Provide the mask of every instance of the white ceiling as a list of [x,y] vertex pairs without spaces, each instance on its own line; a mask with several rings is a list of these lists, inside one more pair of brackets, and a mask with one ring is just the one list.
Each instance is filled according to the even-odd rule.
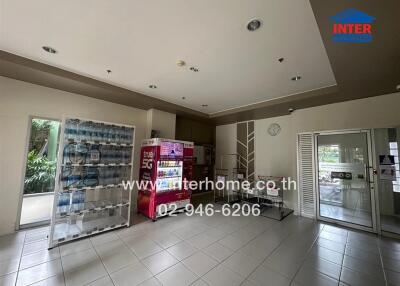
[[[170,102],[210,114],[293,94],[334,85],[336,82],[310,4],[308,0],[167,0],[122,0],[118,1],[102,0],[70,0],[66,1],[44,0],[0,0],[0,49],[84,75]],[[263,27],[255,32],[246,31],[246,23],[253,18],[263,19]],[[45,45],[55,48],[59,52],[54,55],[44,52],[41,47]],[[188,64],[179,68],[175,62],[181,58]],[[290,80],[295,75],[301,75],[302,79],[296,82]],[[191,65],[200,69],[195,73],[189,70]],[[147,87],[153,83],[159,88],[152,90]],[[277,61],[280,57],[286,58],[282,64]],[[107,75],[106,69],[111,69],[112,73]]]

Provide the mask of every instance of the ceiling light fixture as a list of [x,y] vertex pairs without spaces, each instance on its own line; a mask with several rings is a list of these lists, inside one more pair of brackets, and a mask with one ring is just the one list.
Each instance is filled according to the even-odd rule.
[[54,48],[47,46],[43,46],[42,49],[47,52],[52,54],[56,54],[57,52]]
[[400,91],[400,84],[396,86],[396,90]]
[[284,58],[279,58],[278,60],[281,64],[284,60]]
[[293,108],[289,108],[288,111],[290,113],[292,113],[296,110]]
[[152,89],[156,89],[157,87],[157,86],[152,84],[148,86],[150,87],[148,88]]
[[208,104],[202,104],[202,107],[208,107]]
[[301,79],[301,76],[294,76],[296,77],[292,77],[291,80],[293,81],[297,81]]
[[109,69],[108,69],[105,71],[109,74],[113,72]]
[[262,23],[261,20],[257,19],[254,19],[250,21],[247,24],[247,29],[252,32],[257,30],[261,27]]
[[185,61],[181,60],[178,60],[176,63],[178,67],[181,67],[185,65],[186,64]]
[[190,66],[190,70],[194,72],[199,72],[199,69],[197,68],[192,66],[191,68]]

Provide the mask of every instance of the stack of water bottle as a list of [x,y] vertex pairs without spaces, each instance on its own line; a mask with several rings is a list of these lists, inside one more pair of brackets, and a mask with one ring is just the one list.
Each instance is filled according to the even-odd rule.
[[63,168],[63,174],[61,178],[62,189],[64,189],[94,188],[98,186],[117,185],[121,184],[123,180],[124,181],[128,181],[130,178],[131,168],[128,166],[116,166],[94,167],[71,167],[67,166]]
[[124,126],[108,125],[103,123],[99,123],[91,121],[82,121],[78,119],[67,119],[65,123],[65,138],[69,140],[80,141],[87,141],[106,142],[120,144],[132,144],[133,138],[133,129]]
[[129,167],[125,166],[120,166],[112,168],[108,167],[103,168],[99,168],[99,185],[105,186],[110,185],[118,185],[122,183],[122,181],[126,181],[130,179],[130,173],[131,169]]
[[85,209],[85,201],[86,193],[83,191],[75,191],[71,193],[69,192],[60,193],[59,196],[57,212],[58,215],[62,216],[72,212],[77,212],[81,211]]
[[115,146],[107,145],[102,145],[100,148],[100,163],[103,164],[127,164],[131,163],[132,148],[128,147]]

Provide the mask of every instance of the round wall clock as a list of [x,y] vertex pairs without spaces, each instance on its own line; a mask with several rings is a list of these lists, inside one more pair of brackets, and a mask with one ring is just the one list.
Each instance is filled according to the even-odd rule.
[[272,123],[272,125],[271,123],[268,129],[268,134],[271,136],[275,136],[279,134],[281,130],[281,129],[280,125],[276,123]]

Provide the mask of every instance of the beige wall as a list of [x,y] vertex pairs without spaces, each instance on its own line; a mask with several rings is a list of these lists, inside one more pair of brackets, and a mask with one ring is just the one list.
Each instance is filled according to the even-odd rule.
[[[376,97],[298,110],[287,116],[257,120],[255,125],[256,151],[256,175],[272,175],[289,176],[296,179],[296,135],[300,132],[313,131],[334,130],[358,128],[374,128],[400,126],[400,93],[395,93]],[[226,152],[232,152],[231,143],[236,141],[236,134],[230,131],[236,124],[230,124],[217,127],[217,155]],[[268,126],[274,122],[280,124],[282,128],[281,133],[275,137],[271,137],[267,132]],[[287,203],[293,208],[297,209],[297,192],[292,192],[285,195],[287,199]]]
[[[216,169],[225,168],[236,168],[236,157],[230,156],[225,156],[228,154],[236,154],[236,135],[237,133],[236,124],[229,124],[231,125],[216,126],[216,154],[215,165]],[[223,157],[222,166],[221,165],[221,157]]]
[[151,137],[151,130],[155,130],[160,131],[160,136],[158,137],[170,139],[175,139],[176,118],[176,114],[166,112],[155,109],[149,109],[147,112],[147,124],[146,137],[149,138]]
[[135,178],[138,174],[140,142],[146,137],[146,111],[111,103],[61,91],[6,78],[0,76],[0,194],[0,235],[14,231],[17,222],[19,201],[22,188],[22,177],[24,166],[26,145],[28,133],[29,115],[56,119],[60,119],[64,116],[74,116],[98,120],[132,125],[136,125],[135,154],[135,162],[133,172]]

